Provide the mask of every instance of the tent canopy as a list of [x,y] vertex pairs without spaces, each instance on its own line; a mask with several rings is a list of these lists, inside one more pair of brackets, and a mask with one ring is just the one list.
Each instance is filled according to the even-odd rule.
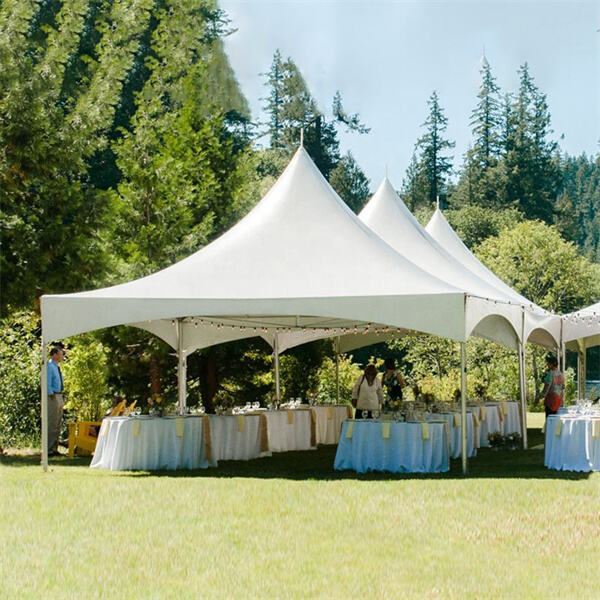
[[371,330],[377,325],[421,331],[461,341],[465,339],[465,291],[446,283],[424,271],[396,252],[356,217],[322,176],[304,149],[300,147],[283,173],[267,194],[247,216],[215,241],[187,258],[155,274],[120,285],[87,292],[43,296],[41,300],[43,335],[48,340],[110,326],[125,324],[141,326],[156,333],[171,345],[178,337],[177,319],[185,320],[184,351],[194,346],[194,332],[201,331],[203,336],[212,327],[212,343],[260,334],[267,337],[284,330],[361,328]]
[[563,316],[563,340],[568,350],[580,351],[600,345],[600,302],[575,312]]
[[478,277],[506,295],[513,302],[528,307],[525,311],[522,337],[524,341],[529,341],[550,348],[554,348],[560,346],[561,318],[540,307],[514,290],[484,265],[475,256],[465,245],[449,224],[440,210],[436,209],[425,229],[453,258]]

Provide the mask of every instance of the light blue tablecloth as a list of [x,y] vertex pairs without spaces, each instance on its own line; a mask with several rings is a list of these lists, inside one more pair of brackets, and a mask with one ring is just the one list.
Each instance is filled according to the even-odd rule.
[[[444,419],[448,424],[448,429],[450,449],[450,458],[459,458],[462,454],[462,441],[460,421],[460,413],[446,412],[444,413],[426,413],[425,416],[428,420]],[[473,457],[477,455],[477,448],[479,439],[475,440],[475,433],[477,430],[474,425],[473,414],[467,411],[467,457]]]
[[[422,423],[384,422],[368,420],[348,420],[343,423],[342,431],[334,464],[336,470],[352,470],[362,473],[374,471],[383,471],[401,473],[427,473],[444,472],[449,470],[449,445],[447,435],[447,425],[443,423],[428,423],[429,439],[423,439]],[[389,439],[383,439],[383,429],[386,423],[389,427]],[[347,437],[348,426],[353,427],[351,438]]]
[[545,438],[545,466],[552,469],[561,470],[586,472],[593,471],[600,471],[600,418],[593,418],[582,416],[574,417],[566,415],[552,415],[547,418]]

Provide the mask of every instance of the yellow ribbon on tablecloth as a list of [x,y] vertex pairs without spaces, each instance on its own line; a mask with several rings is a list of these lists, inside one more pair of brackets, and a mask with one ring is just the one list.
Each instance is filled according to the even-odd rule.
[[598,419],[593,419],[592,422],[592,438],[596,438],[600,437],[600,420]]
[[482,421],[486,420],[486,411],[485,407],[481,406],[479,408],[479,420]]
[[328,406],[327,409],[327,420],[333,420],[334,414],[334,407],[332,406]]
[[108,433],[110,428],[111,422],[107,419],[103,419],[100,432],[100,436],[105,437]]
[[460,415],[456,413],[454,413],[453,418],[453,424],[455,428],[458,428],[460,425]]
[[354,421],[349,421],[347,427],[345,437],[349,439],[352,439],[353,435],[354,425],[355,424]]
[[475,412],[471,413],[473,418],[474,426],[477,427],[479,426],[479,421],[477,416]]
[[501,404],[503,415],[506,416],[508,415],[509,409],[508,402],[505,401],[501,403]]
[[498,416],[501,424],[504,419],[504,415],[503,410],[501,406],[500,406],[497,407],[498,412]]
[[561,436],[562,430],[562,421],[559,417],[556,421],[554,433],[557,437]]
[[352,419],[353,415],[353,411],[352,406],[348,405],[346,406],[347,410],[347,417],[348,419]]
[[208,416],[204,415],[203,418],[203,428],[204,448],[205,460],[212,463],[212,442],[211,435],[210,420]]
[[267,425],[267,418],[265,414],[261,414],[259,418],[260,438],[260,448],[261,452],[268,452],[269,450],[268,428]]
[[427,422],[423,422],[422,425],[422,439],[425,440],[429,440],[429,425]]
[[382,438],[385,439],[390,439],[390,433],[391,423],[389,422],[386,422],[382,423]]
[[287,423],[290,425],[294,423],[294,411],[292,410],[287,410]]
[[182,438],[183,438],[184,432],[184,419],[182,418],[176,418],[175,421],[176,429],[176,433],[177,437]]
[[141,422],[139,419],[134,419],[133,424],[133,435],[134,437],[138,437],[140,432]]
[[240,433],[245,431],[245,419],[244,415],[236,415],[237,423],[237,428]]

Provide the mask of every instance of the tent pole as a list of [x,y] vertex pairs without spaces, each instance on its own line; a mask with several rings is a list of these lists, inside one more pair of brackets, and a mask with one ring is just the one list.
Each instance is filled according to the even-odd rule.
[[181,415],[185,412],[187,401],[187,392],[186,388],[187,378],[187,362],[184,349],[183,330],[183,321],[180,317],[177,321],[177,330],[178,348],[177,352],[178,360],[178,410]]
[[41,359],[42,363],[41,374],[41,456],[41,465],[44,472],[48,471],[48,406],[47,383],[47,355],[46,342],[42,334],[41,343]]
[[340,395],[339,374],[339,358],[340,342],[340,338],[338,335],[336,342],[336,404],[340,404]]
[[[562,349],[561,356],[561,366],[560,364],[561,371],[563,375],[563,379],[565,377],[566,361],[566,346],[564,342],[565,341],[561,342]],[[566,396],[566,386],[563,386],[562,402],[563,406],[565,404]]]
[[520,399],[521,411],[522,433],[523,449],[528,449],[526,413],[527,394],[526,385],[526,372],[525,349],[525,345],[523,341],[519,341],[519,377]]
[[275,333],[274,342],[274,360],[275,380],[276,394],[277,402],[281,401],[280,400],[280,385],[279,362],[279,352],[278,335],[279,334]]
[[467,395],[466,384],[467,386],[466,359],[466,342],[460,342],[461,366],[461,447],[462,469],[463,475],[467,474],[468,467],[467,450],[467,422],[466,417]]
[[586,398],[586,391],[587,369],[587,362],[586,345],[586,341],[584,338],[582,341],[583,345],[582,354],[582,368],[581,387],[582,391],[581,398]]

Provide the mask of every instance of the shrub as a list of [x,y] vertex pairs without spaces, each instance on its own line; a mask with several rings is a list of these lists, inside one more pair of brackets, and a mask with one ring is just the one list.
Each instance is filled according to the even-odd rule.
[[39,445],[40,437],[39,419],[40,415],[41,348],[40,343],[40,318],[34,313],[20,312],[0,320],[0,353],[2,357],[0,364],[0,445],[5,446],[16,446]]

